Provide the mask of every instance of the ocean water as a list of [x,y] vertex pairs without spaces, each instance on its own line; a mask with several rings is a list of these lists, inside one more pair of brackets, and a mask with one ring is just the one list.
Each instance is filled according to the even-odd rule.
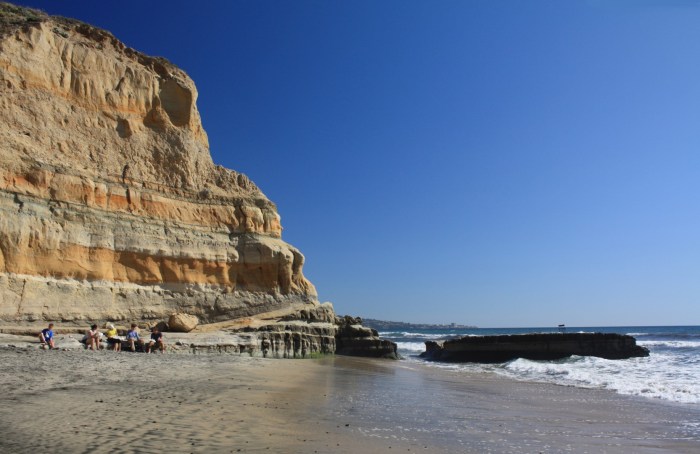
[[[453,364],[425,362],[435,367],[474,372],[494,372],[514,379],[586,388],[600,388],[613,390],[619,393],[690,404],[700,404],[700,326],[642,326],[638,327],[566,327],[567,332],[598,332],[628,334],[637,338],[637,343],[650,349],[650,356],[646,358],[634,358],[623,360],[608,360],[600,358],[573,356],[567,359],[554,361],[538,361],[518,359],[500,364]],[[557,328],[486,328],[480,329],[458,329],[391,331],[380,332],[381,336],[397,343],[399,351],[408,361],[424,361],[417,356],[425,350],[423,341],[455,338],[463,336],[557,332]]]

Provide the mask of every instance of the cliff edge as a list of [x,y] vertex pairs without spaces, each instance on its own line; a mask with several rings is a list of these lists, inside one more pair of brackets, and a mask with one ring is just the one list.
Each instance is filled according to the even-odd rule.
[[314,287],[303,275],[304,255],[281,239],[282,226],[275,205],[244,175],[214,164],[196,104],[198,91],[188,75],[164,59],[147,56],[124,45],[110,33],[75,20],[48,16],[41,12],[0,3],[0,321],[13,324],[49,321],[79,325],[88,321],[157,322],[177,313],[194,314],[203,324],[255,325],[256,317],[267,320],[305,312],[310,322],[333,323],[334,315],[331,305],[319,305]]

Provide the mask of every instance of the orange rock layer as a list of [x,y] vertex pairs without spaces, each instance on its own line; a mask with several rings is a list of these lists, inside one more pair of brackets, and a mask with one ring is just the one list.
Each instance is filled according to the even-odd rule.
[[0,320],[16,320],[162,319],[177,311],[197,315],[204,323],[317,304],[315,288],[302,275],[304,255],[281,239],[282,226],[275,206],[246,176],[214,164],[196,104],[198,93],[190,77],[165,59],[146,56],[124,45],[109,33],[80,22],[0,3]]

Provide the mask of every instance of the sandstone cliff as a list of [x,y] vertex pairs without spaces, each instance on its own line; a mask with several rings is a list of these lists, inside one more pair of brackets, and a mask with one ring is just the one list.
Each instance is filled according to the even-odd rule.
[[280,219],[275,206],[246,176],[213,164],[196,104],[198,94],[192,79],[165,59],[148,57],[126,46],[109,33],[86,24],[6,4],[0,4],[0,320],[8,322],[52,321],[81,323],[88,320],[163,320],[176,311],[195,315],[204,323],[222,322],[272,312],[283,314],[319,306],[314,287],[303,276],[304,255],[281,239]]
[[332,305],[318,303],[315,288],[303,275],[304,255],[281,239],[282,226],[275,206],[246,176],[214,164],[196,105],[197,91],[188,75],[164,59],[146,56],[126,46],[109,33],[75,20],[48,16],[41,12],[0,2],[0,315],[1,331],[32,332],[32,323],[59,322],[64,333],[90,322],[112,322],[123,327],[134,321],[144,326],[173,324],[172,331],[190,331],[196,326],[196,333],[177,342],[186,350],[242,353],[279,357],[300,357],[339,350],[348,355],[397,357],[395,344],[377,339],[377,332],[361,327],[359,319],[336,317]]

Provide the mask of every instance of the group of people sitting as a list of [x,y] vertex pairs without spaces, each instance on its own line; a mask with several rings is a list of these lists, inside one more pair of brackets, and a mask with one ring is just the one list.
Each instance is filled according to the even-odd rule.
[[[108,323],[106,333],[99,332],[97,324],[93,324],[80,341],[85,344],[87,349],[94,350],[99,350],[103,337],[106,337],[107,348],[120,352],[124,341],[132,352],[139,350],[149,353],[157,349],[164,353],[165,349],[162,332],[155,326],[151,331],[150,338],[147,343],[141,337],[137,325],[132,322],[131,329],[127,332],[125,340],[121,338],[113,324]],[[50,349],[56,348],[53,329],[54,324],[50,323],[47,328],[43,329],[39,335],[42,346],[46,346]]]

